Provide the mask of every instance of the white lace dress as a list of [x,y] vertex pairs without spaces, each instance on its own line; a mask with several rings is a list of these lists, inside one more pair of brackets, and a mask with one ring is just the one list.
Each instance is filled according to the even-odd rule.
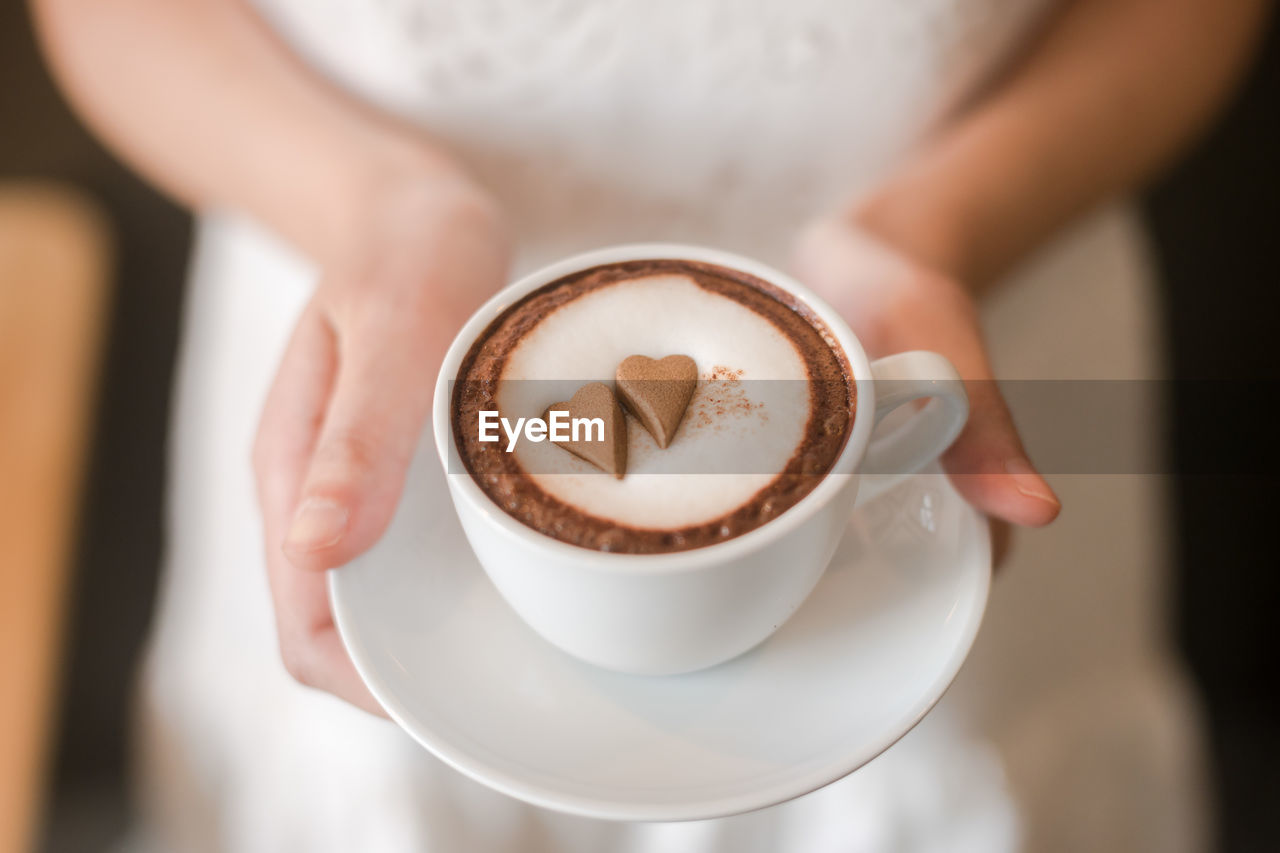
[[[611,851],[631,853],[1076,850],[1175,853],[1197,849],[1203,828],[1193,710],[1165,653],[1163,512],[1160,482],[1134,476],[1051,476],[1067,508],[1053,529],[1023,538],[994,595],[974,654],[944,702],[897,746],[853,776],[790,804],[730,819],[682,824],[623,825],[566,817],[523,805],[466,780],[433,759],[394,727],[289,681],[276,652],[248,454],[258,411],[283,344],[314,279],[314,270],[250,223],[212,211],[201,218],[188,305],[172,443],[166,575],[141,694],[142,789],[146,820],[139,839],[160,850],[329,853]],[[665,239],[721,246],[783,266],[794,231],[811,217],[874,181],[1027,39],[1049,3],[1021,0],[261,0],[262,12],[301,56],[358,96],[420,122],[459,152],[506,205],[517,226],[519,270],[569,253],[616,242]],[[1034,260],[985,311],[999,374],[1007,378],[1149,377],[1159,373],[1152,300],[1140,232],[1125,209],[1095,215]],[[1127,425],[1138,446],[1156,452],[1149,423]]]

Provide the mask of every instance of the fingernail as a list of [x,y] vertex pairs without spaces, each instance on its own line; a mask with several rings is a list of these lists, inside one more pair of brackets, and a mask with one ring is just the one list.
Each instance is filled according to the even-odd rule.
[[305,500],[297,509],[286,540],[286,545],[297,550],[310,551],[336,544],[344,536],[349,516],[347,508],[330,499],[312,497]]
[[1056,507],[1060,506],[1060,502],[1044,480],[1031,465],[1029,461],[1023,458],[1014,458],[1007,461],[1005,467],[1006,472],[1012,476],[1015,487],[1019,493],[1027,497],[1043,501]]

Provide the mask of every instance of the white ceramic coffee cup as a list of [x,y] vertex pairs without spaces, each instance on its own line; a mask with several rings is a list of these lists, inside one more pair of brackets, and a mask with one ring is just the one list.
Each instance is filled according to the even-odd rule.
[[[446,471],[450,493],[466,535],[485,571],[507,602],[540,636],[569,654],[607,669],[639,674],[672,674],[705,668],[737,656],[766,639],[796,611],[816,585],[836,549],[856,503],[927,465],[951,444],[967,420],[968,401],[953,365],[939,354],[918,351],[895,354],[870,364],[856,337],[834,309],[792,278],[750,259],[720,250],[670,244],[639,244],[600,249],[552,264],[515,282],[491,299],[466,323],[446,353],[435,391],[433,421],[436,446]],[[857,407],[851,434],[827,477],[798,503],[760,527],[723,542],[695,549],[665,554],[605,553],[564,543],[522,524],[493,503],[463,468],[451,429],[451,387],[463,359],[475,340],[500,313],[536,289],[572,273],[599,265],[645,259],[683,259],[744,271],[793,294],[821,319],[845,353],[856,384]],[[934,398],[889,434],[870,442],[873,426],[902,404],[928,397]],[[858,473],[866,467],[883,473],[870,482]]]

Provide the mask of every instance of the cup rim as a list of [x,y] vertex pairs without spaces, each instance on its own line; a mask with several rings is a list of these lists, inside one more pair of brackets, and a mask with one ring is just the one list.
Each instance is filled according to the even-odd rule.
[[[485,302],[466,322],[450,344],[440,368],[433,397],[432,421],[435,445],[455,502],[465,501],[506,538],[560,562],[606,572],[670,573],[708,568],[759,551],[802,526],[848,487],[865,453],[874,421],[875,401],[869,361],[858,339],[832,306],[790,276],[763,263],[726,250],[676,243],[635,243],[598,248],[551,263],[522,276]],[[792,507],[760,526],[725,541],[681,551],[642,554],[599,551],[564,542],[520,522],[492,501],[468,472],[450,472],[449,461],[454,442],[451,413],[451,383],[474,340],[501,313],[534,290],[573,273],[603,265],[633,260],[683,260],[711,264],[747,273],[791,293],[820,319],[844,352],[853,377],[856,399],[853,427],[840,454],[820,483]]]

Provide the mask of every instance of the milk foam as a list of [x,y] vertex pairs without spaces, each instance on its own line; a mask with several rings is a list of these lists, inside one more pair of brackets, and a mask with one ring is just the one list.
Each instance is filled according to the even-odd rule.
[[[743,380],[732,407],[712,405],[725,386],[702,382],[670,447],[661,450],[636,419],[628,417],[628,464],[625,478],[615,480],[552,443],[519,442],[514,451],[520,464],[546,493],[589,514],[637,528],[671,529],[713,521],[748,502],[782,470],[803,439],[810,410],[806,377],[806,363],[794,343],[769,320],[731,298],[708,291],[683,274],[655,274],[618,282],[587,293],[557,308],[526,333],[509,355],[495,399],[504,418],[540,417],[549,404],[568,399],[574,389],[589,380],[612,383],[618,363],[634,353],[655,358],[682,353],[695,359],[702,380],[724,367]],[[728,460],[717,469],[730,473],[679,473],[706,470],[708,458]],[[566,380],[561,382],[513,382],[505,380]],[[756,384],[751,380],[794,380]]]

